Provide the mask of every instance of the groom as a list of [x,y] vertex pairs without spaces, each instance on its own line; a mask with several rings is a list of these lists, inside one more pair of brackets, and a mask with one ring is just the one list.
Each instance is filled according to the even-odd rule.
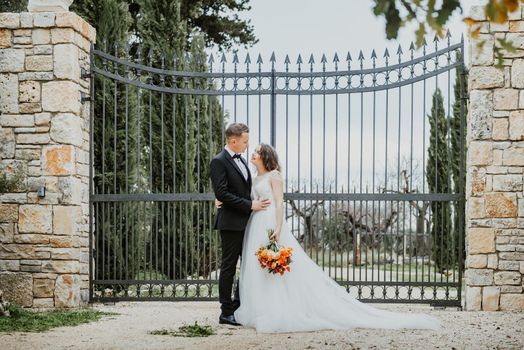
[[219,281],[219,300],[221,304],[221,314],[219,318],[219,323],[224,324],[239,325],[234,318],[234,311],[240,306],[239,287],[237,283],[233,301],[231,297],[237,262],[242,252],[242,244],[246,225],[252,211],[264,210],[270,204],[269,200],[261,201],[251,200],[251,191],[252,179],[246,160],[240,156],[247,149],[249,140],[249,128],[244,123],[232,123],[225,132],[227,146],[210,162],[210,175],[215,196],[223,204],[218,209],[214,228],[220,230],[222,250],[222,257]]

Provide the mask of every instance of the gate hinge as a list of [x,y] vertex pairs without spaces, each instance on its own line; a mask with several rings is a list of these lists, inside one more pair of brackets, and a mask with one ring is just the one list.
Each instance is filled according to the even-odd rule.
[[81,103],[88,102],[86,101],[91,101],[91,96],[83,92],[80,93],[81,97]]
[[81,77],[82,79],[86,79],[91,78],[91,72],[86,70],[87,69],[81,68]]

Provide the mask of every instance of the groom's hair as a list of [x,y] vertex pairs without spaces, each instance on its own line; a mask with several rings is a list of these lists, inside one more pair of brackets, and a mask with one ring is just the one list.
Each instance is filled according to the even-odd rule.
[[225,132],[226,139],[228,140],[232,137],[238,137],[242,136],[243,133],[249,133],[249,129],[248,126],[242,123],[231,123],[227,128]]

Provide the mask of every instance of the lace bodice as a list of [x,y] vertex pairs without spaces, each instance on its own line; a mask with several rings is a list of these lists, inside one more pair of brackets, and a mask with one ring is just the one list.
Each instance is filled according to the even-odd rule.
[[253,199],[261,200],[264,199],[269,199],[273,201],[274,197],[270,181],[271,173],[265,173],[264,175],[260,175],[254,178],[253,182],[252,191],[252,195]]

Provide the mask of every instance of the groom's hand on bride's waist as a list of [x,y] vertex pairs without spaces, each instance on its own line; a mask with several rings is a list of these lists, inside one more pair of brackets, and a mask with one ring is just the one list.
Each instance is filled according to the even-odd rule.
[[253,211],[257,211],[266,210],[266,209],[271,203],[272,202],[268,199],[264,199],[265,200],[254,200],[253,199],[251,208]]

